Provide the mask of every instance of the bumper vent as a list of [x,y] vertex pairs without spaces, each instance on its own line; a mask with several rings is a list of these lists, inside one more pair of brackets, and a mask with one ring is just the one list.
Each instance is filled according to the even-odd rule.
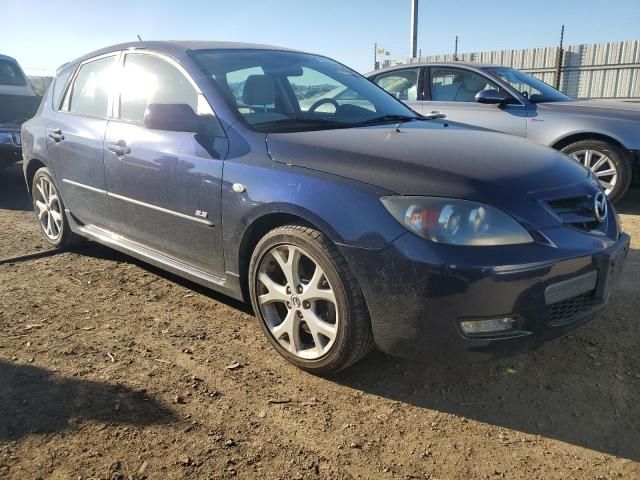
[[547,313],[550,324],[554,326],[558,326],[566,324],[578,319],[598,306],[601,302],[594,298],[594,291],[584,293],[563,301],[547,306]]
[[545,291],[545,297],[547,316],[549,321],[552,326],[557,326],[566,324],[576,320],[586,313],[598,306],[601,302],[595,298],[595,292],[598,275],[597,271],[592,271],[586,274],[548,286]]

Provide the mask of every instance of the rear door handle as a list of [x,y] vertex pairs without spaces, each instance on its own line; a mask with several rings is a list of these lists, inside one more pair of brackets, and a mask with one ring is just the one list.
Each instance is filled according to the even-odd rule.
[[119,157],[129,154],[131,150],[127,145],[125,141],[119,140],[118,142],[109,144],[107,147],[108,150],[112,152]]
[[65,138],[63,134],[62,133],[61,129],[54,129],[56,130],[52,130],[49,134],[49,137],[57,143],[64,140]]

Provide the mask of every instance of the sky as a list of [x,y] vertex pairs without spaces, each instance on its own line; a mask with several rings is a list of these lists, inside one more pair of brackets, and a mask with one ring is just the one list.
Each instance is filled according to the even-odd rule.
[[[179,39],[237,41],[285,46],[332,57],[363,73],[373,70],[374,43],[391,51],[390,58],[401,59],[409,57],[410,0],[57,0],[0,0],[4,21],[0,36],[0,53],[13,56],[30,75],[50,75],[60,65],[91,51],[113,44],[136,40],[138,34],[145,40]],[[459,36],[459,52],[553,46],[558,45],[561,25],[566,24],[565,45],[640,39],[640,0],[545,0],[529,1],[493,0],[489,2],[474,0],[420,0],[418,48],[426,55],[453,52],[455,36]]]

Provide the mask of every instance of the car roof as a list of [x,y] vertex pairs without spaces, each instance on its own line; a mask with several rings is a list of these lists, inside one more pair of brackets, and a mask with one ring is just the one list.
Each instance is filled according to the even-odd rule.
[[15,59],[12,57],[6,55],[0,54],[0,60],[6,60],[15,63],[17,63],[16,59]]
[[70,65],[74,65],[97,56],[116,51],[134,49],[159,51],[171,55],[180,55],[192,50],[241,49],[291,51],[298,51],[282,47],[268,45],[236,42],[210,41],[137,41],[118,44],[103,48],[86,54],[70,62],[64,64],[58,68],[58,72],[62,69]]
[[482,69],[497,67],[504,67],[504,65],[500,65],[485,63],[462,61],[443,61],[441,62],[421,62],[401,64],[369,72],[365,76],[369,77],[374,74],[384,73],[400,69],[420,67],[464,67],[481,70]]

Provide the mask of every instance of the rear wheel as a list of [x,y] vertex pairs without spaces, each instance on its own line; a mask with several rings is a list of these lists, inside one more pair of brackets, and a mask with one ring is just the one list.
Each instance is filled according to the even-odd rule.
[[66,249],[75,245],[81,241],[81,237],[72,232],[66,216],[63,202],[48,169],[44,167],[36,171],[32,184],[32,197],[34,209],[37,216],[41,231],[48,242],[55,247],[61,249]]
[[321,233],[311,228],[299,225],[290,225],[271,230],[256,246],[251,260],[249,276],[251,298],[254,310],[268,339],[280,354],[292,363],[303,369],[316,374],[326,374],[346,368],[366,355],[373,348],[373,339],[368,315],[362,294],[344,259],[330,241]]
[[632,178],[632,169],[631,164],[625,151],[619,147],[611,143],[599,140],[583,140],[568,145],[561,150],[573,159],[593,171],[611,201],[615,202],[622,198],[629,188]]

